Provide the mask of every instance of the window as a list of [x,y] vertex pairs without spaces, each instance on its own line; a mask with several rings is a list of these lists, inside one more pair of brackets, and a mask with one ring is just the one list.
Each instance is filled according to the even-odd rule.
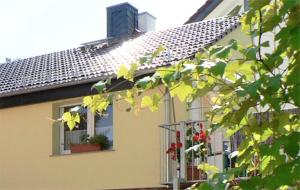
[[250,9],[249,0],[244,0],[244,12],[248,11]]
[[113,116],[113,111],[112,106],[109,106],[106,113],[105,113],[101,115],[98,114],[94,116],[95,125],[94,123],[95,129],[95,134],[101,134],[105,135],[108,138],[109,142],[111,148],[113,144]]
[[[65,122],[60,129],[60,154],[70,154],[70,144],[80,144],[82,136],[87,134],[91,137],[97,134],[103,134],[108,138],[109,142],[109,148],[112,148],[113,144],[113,108],[111,104],[107,110],[107,112],[100,115],[99,114],[93,115],[89,109],[83,108],[80,113],[80,124],[70,131]],[[68,111],[72,108],[79,105],[73,104],[75,105],[68,105],[60,107],[60,111],[61,117],[64,112]]]

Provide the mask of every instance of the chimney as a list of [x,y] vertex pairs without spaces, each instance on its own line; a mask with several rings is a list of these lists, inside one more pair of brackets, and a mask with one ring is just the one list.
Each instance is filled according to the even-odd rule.
[[145,32],[154,31],[155,29],[155,25],[156,17],[155,17],[149,13],[147,12],[141,12],[143,13],[139,13],[138,18],[138,28],[141,32]]
[[138,9],[126,2],[127,3],[123,3],[111,6],[106,8],[107,10],[107,38],[112,38],[120,40],[125,40],[133,36],[138,27]]

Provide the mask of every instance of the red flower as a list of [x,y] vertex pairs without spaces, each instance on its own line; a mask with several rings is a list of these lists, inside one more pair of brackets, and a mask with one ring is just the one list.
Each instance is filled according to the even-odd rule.
[[200,138],[199,133],[195,133],[195,135],[193,137],[193,141],[198,142],[199,142]]
[[179,138],[180,138],[180,131],[176,131],[176,137]]
[[183,146],[181,142],[177,142],[177,148],[181,148]]
[[203,123],[200,123],[200,129],[203,129],[204,126]]
[[177,147],[172,147],[168,148],[168,150],[166,152],[167,154],[175,152],[176,148]]
[[172,161],[173,160],[176,160],[176,155],[175,154],[171,156]]
[[206,132],[204,131],[200,131],[200,140],[202,141],[206,141]]
[[166,152],[168,154],[172,152],[173,151],[170,147]]
[[175,143],[171,143],[171,148],[175,148],[174,149],[176,148],[176,144]]

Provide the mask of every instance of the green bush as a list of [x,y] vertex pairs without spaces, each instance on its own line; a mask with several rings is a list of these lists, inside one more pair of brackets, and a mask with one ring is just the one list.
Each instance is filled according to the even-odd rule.
[[98,144],[100,145],[103,150],[104,148],[104,150],[109,148],[109,142],[108,138],[105,135],[99,134],[97,135],[96,135],[92,137],[89,138],[89,143],[92,144]]

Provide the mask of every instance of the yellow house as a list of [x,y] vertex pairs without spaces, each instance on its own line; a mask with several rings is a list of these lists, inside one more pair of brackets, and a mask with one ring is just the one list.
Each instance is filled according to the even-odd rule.
[[[138,75],[145,76],[152,74],[156,67],[166,66],[185,58],[192,58],[201,47],[207,47],[216,43],[225,44],[232,38],[238,39],[248,44],[249,40],[242,37],[239,30],[235,30],[239,25],[239,17],[222,17],[220,18],[197,22],[161,31],[149,32],[124,42],[117,42],[108,40],[100,41],[77,48],[33,57],[8,63],[0,64],[0,189],[47,189],[51,190],[68,189],[137,189],[141,188],[158,189],[165,189],[172,181],[173,176],[178,174],[173,168],[174,164],[165,152],[175,135],[161,126],[170,124],[203,119],[205,109],[209,109],[208,101],[204,98],[195,103],[200,112],[191,111],[182,103],[175,99],[174,106],[170,106],[170,97],[166,95],[164,101],[157,112],[143,110],[137,115],[131,112],[126,112],[127,104],[122,101],[114,101],[105,117],[93,116],[89,110],[85,110],[84,119],[78,128],[71,132],[62,124],[53,120],[61,117],[62,113],[71,108],[82,103],[82,96],[96,93],[90,90],[92,85],[98,80],[113,77],[112,84],[117,92],[131,87],[121,79],[114,78],[116,70],[120,64],[130,64],[136,61],[147,52],[151,52],[162,45],[168,49],[153,61],[152,65],[141,66],[138,71]],[[108,150],[77,153],[71,153],[70,144],[79,142],[81,134],[88,134],[92,136],[99,133],[103,134],[109,139],[109,146]],[[186,171],[182,174],[187,175]],[[162,89],[153,89],[159,91]]]

